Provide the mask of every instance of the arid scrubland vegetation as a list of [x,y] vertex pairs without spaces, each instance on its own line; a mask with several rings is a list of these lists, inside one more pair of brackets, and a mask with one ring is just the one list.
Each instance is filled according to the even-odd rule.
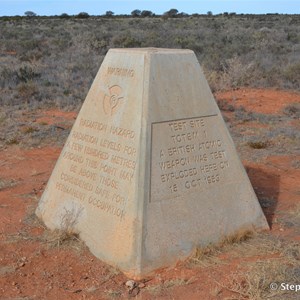
[[131,17],[127,16],[101,17],[72,17],[65,15],[58,17],[0,17],[0,104],[12,106],[28,104],[41,106],[45,105],[68,109],[80,106],[105,55],[109,48],[124,47],[147,47],[188,48],[195,52],[213,91],[217,91],[241,87],[271,87],[300,90],[300,15],[240,15],[223,13],[219,15],[200,15],[171,18],[163,17]]

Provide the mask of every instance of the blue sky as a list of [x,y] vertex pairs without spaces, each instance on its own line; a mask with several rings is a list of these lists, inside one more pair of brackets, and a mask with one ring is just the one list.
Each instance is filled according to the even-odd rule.
[[92,15],[98,15],[105,14],[106,11],[110,10],[117,14],[130,14],[132,10],[136,9],[145,10],[150,10],[157,14],[161,14],[167,11],[171,8],[176,8],[180,12],[206,14],[209,10],[216,14],[224,12],[249,13],[263,14],[266,13],[277,13],[300,14],[300,0],[185,0],[133,0],[45,0],[0,0],[0,16],[7,15],[24,15],[24,11],[32,11],[40,15],[59,15],[63,13],[74,14],[81,12],[86,12]]

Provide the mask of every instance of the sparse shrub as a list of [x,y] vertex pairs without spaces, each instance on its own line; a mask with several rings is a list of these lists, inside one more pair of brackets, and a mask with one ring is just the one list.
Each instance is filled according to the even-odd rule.
[[48,122],[44,121],[40,122],[39,124],[44,126],[48,125]]
[[35,71],[33,69],[31,66],[26,65],[24,66],[19,68],[19,69],[16,75],[17,75],[17,80],[18,78],[19,82],[22,82],[26,83],[40,77],[41,75]]
[[[300,161],[298,160],[294,160],[292,163],[292,167],[296,169],[300,169]],[[300,217],[300,208],[299,210],[299,219]]]
[[22,133],[29,134],[30,134],[36,131],[37,131],[37,129],[33,127],[29,126],[30,127],[25,127],[22,131],[24,132]]
[[264,149],[268,147],[269,143],[268,141],[250,141],[246,144],[249,144],[247,145],[254,149]]
[[276,139],[281,137],[288,138],[294,140],[300,139],[300,132],[294,127],[288,126],[284,127],[280,127],[276,126],[271,130],[269,130],[266,136],[268,138]]
[[300,39],[300,37],[297,32],[288,32],[287,36],[287,40],[294,43],[299,43]]
[[252,114],[245,110],[245,108],[241,106],[242,107],[238,107],[235,111],[234,115],[236,119],[241,121],[245,122],[253,120]]
[[12,180],[4,179],[0,178],[0,191],[1,191],[7,188],[10,188],[16,185],[18,183],[15,180],[11,179]]
[[7,138],[6,143],[8,145],[14,145],[19,144],[19,141],[17,137],[12,137],[8,139]]
[[232,89],[237,88],[241,86],[245,86],[249,85],[249,81],[251,78],[252,70],[254,66],[253,63],[250,63],[246,64],[241,61],[241,58],[235,55],[234,57],[227,60],[225,62],[223,65],[223,70],[220,80],[221,78],[221,87],[224,89]]
[[228,103],[228,101],[224,100],[218,100],[217,103],[220,110],[224,111],[228,111],[233,112],[235,110],[234,106]]
[[135,37],[134,38],[130,32],[125,32],[127,33],[123,33],[117,36],[112,39],[112,42],[115,48],[116,47],[127,48],[127,47],[131,48],[134,47],[138,47],[141,45],[141,41],[137,40]]
[[41,52],[38,48],[27,52],[25,52],[20,56],[20,60],[26,62],[31,62],[40,60],[43,56],[42,50]]
[[18,81],[18,73],[14,70],[13,70],[8,67],[4,66],[1,71],[0,74],[0,86],[1,88],[5,88],[7,86],[11,87],[15,86],[15,85]]
[[[152,47],[192,49],[197,56],[213,91],[225,90],[244,86],[289,88],[300,90],[298,38],[299,26],[298,17],[293,15],[263,16],[236,15],[233,17],[221,15],[210,16],[195,14],[191,16],[176,14],[176,19],[153,16],[152,11],[141,11],[139,17],[120,16],[116,18],[106,18],[113,15],[112,11],[101,17],[86,18],[79,20],[75,17],[68,18],[64,13],[62,17],[28,18],[20,17],[0,18],[0,47],[1,53],[0,82],[2,103],[13,105],[17,104],[16,94],[20,83],[36,82],[37,87],[44,87],[39,92],[48,104],[71,107],[79,105],[84,98],[107,50],[112,47]],[[28,66],[23,75],[19,69],[26,66]],[[73,71],[74,64],[81,67]],[[64,92],[66,90],[72,91],[72,95]]]
[[34,83],[33,82],[29,82],[27,83],[23,83],[18,86],[18,89],[17,87],[19,97],[23,100],[25,100],[26,103],[30,102],[31,98],[36,95],[37,95],[38,91],[38,89]]
[[105,292],[107,296],[111,299],[112,298],[118,298],[122,295],[122,291],[120,290],[114,290],[110,289]]
[[23,55],[27,53],[25,52],[31,51],[36,49],[40,46],[40,42],[38,40],[31,38],[33,37],[28,37],[28,39],[25,39],[20,41],[18,46],[21,48],[19,50],[20,56],[25,56]]
[[53,41],[53,45],[58,49],[55,51],[66,51],[66,49],[72,46],[72,41],[71,41],[66,37],[62,37],[64,38],[54,39]]
[[92,49],[98,53],[103,54],[105,54],[107,52],[109,45],[109,40],[104,38],[91,37],[90,44],[91,49]]
[[69,90],[64,90],[63,93],[66,97],[67,96],[71,94],[71,91]]
[[290,104],[285,107],[283,111],[285,114],[294,118],[300,118],[300,103],[293,103],[295,104]]
[[295,63],[297,64],[292,64],[286,67],[283,74],[286,80],[288,80],[294,87],[299,88],[300,86],[300,63]]
[[79,235],[77,231],[76,230],[76,225],[82,212],[81,208],[77,209],[73,207],[72,209],[66,209],[65,207],[63,215],[61,216],[61,220],[60,229],[57,229],[51,232],[47,232],[47,235],[46,240],[49,245],[53,247],[59,247],[64,245],[68,245],[73,243],[77,243],[79,242],[82,246],[82,242],[79,239]]
[[235,119],[243,122],[256,121],[266,124],[274,122],[280,118],[280,116],[267,114],[258,113],[250,111],[250,112],[246,110],[243,106],[241,106],[237,108],[234,113]]

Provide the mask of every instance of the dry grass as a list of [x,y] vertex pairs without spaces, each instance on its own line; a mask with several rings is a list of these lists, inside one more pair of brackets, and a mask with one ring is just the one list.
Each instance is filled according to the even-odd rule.
[[293,228],[294,232],[298,234],[300,233],[300,204],[297,204],[294,208],[287,212],[286,212],[280,217],[279,222],[280,224],[281,222],[281,226],[287,228]]
[[172,279],[164,281],[159,284],[148,286],[144,289],[147,291],[152,295],[156,296],[161,295],[165,293],[170,289],[177,286],[183,286],[188,285],[193,283],[195,279],[193,277],[188,279],[184,278],[180,278]]
[[188,263],[191,263],[199,266],[207,267],[213,265],[221,264],[225,264],[226,262],[217,257],[219,254],[226,251],[240,243],[249,239],[253,236],[254,232],[247,230],[242,230],[234,234],[224,238],[221,242],[213,245],[211,244],[205,247],[198,247],[194,256],[190,259]]
[[[33,204],[28,206],[27,210],[26,215],[23,221],[27,226],[23,231],[19,231],[18,234],[11,235],[9,241],[12,242],[17,242],[21,240],[36,241],[46,244],[48,248],[65,247],[71,248],[74,250],[81,252],[85,247],[84,243],[80,240],[78,232],[76,232],[75,227],[79,216],[81,212],[72,210],[65,210],[61,223],[61,228],[54,230],[49,230],[39,218],[35,215],[36,204],[38,200],[36,196],[31,196]],[[27,229],[34,228],[43,228],[43,235],[34,236],[26,231]]]
[[122,291],[118,290],[114,290],[110,289],[106,291],[105,292],[105,293],[108,299],[117,298],[118,298],[122,295]]
[[50,231],[46,230],[43,235],[43,240],[44,238],[45,243],[47,243],[48,247],[52,248],[59,247],[71,247],[77,250],[81,249],[83,245],[82,241],[79,239],[79,235],[76,233],[59,230],[57,229],[58,230]]
[[260,233],[254,235],[251,239],[247,240],[240,244],[230,248],[231,252],[230,255],[233,257],[245,257],[260,256],[264,256],[276,254],[281,253],[283,245],[283,241],[274,236],[267,233]]
[[[245,262],[241,269],[229,275],[229,281],[223,282],[217,282],[218,286],[230,291],[236,295],[226,299],[248,299],[252,300],[273,299],[295,299],[295,294],[291,291],[285,291],[280,288],[280,283],[299,284],[300,268],[300,243],[281,240],[280,243],[268,240],[266,235],[258,238],[249,249],[250,253],[248,255],[262,254],[262,250],[264,255],[277,254],[272,258],[263,258],[255,261]],[[278,288],[275,291],[270,288],[270,283],[274,283],[278,284]],[[242,257],[241,252],[238,257]]]
[[[232,292],[237,295],[227,299],[249,299],[253,300],[274,299],[295,299],[295,295],[290,291],[285,291],[280,288],[280,283],[299,284],[300,264],[290,260],[285,261],[279,258],[280,259],[271,259],[248,264],[248,270],[233,273],[229,276],[230,280],[225,284],[218,284],[222,287]],[[270,288],[270,283],[274,283],[278,284],[278,288],[275,291]]]
[[0,191],[6,189],[6,188],[10,188],[16,185],[17,183],[17,181],[13,179],[4,179],[0,178]]
[[66,208],[61,220],[60,228],[53,231],[45,230],[44,235],[44,239],[48,246],[52,248],[53,247],[71,247],[76,250],[81,251],[84,247],[84,243],[79,239],[79,234],[75,228],[79,217],[83,210],[74,208],[69,210]]
[[[22,230],[18,230],[16,234],[9,235],[9,238],[7,240],[8,243],[17,243],[21,241],[39,242],[46,245],[49,248],[69,248],[74,250],[77,252],[82,252],[86,247],[83,241],[79,237],[79,233],[75,229],[78,219],[79,215],[81,214],[81,210],[66,210],[62,218],[61,223],[61,229],[52,230],[48,229],[40,219],[35,215],[36,203],[38,202],[38,198],[34,195],[28,194],[26,198],[30,197],[34,202],[28,206],[27,210],[26,215],[23,221],[26,226]],[[43,233],[40,235],[32,235],[29,230],[33,228],[39,228],[43,229]]]
[[296,224],[300,224],[300,204],[298,204],[294,209],[289,212],[289,214],[292,219],[292,222],[293,220]]
[[37,129],[33,127],[29,126],[30,127],[26,127],[22,129],[22,132],[25,134],[30,134],[36,131],[37,131]]
[[215,265],[224,264],[229,262],[218,256],[227,252],[230,259],[241,258],[241,257],[246,258],[257,257],[263,259],[264,257],[273,256],[283,257],[290,253],[297,257],[299,252],[294,253],[298,244],[290,241],[286,241],[268,233],[268,232],[259,233],[245,232],[245,235],[240,234],[229,237],[218,244],[209,246],[202,248],[198,248],[195,255],[190,259],[188,263],[196,266],[207,267]]
[[178,278],[170,280],[165,281],[163,285],[165,289],[166,288],[169,288],[175,286],[180,286],[192,284],[194,280],[193,276],[192,278],[187,279],[183,278]]
[[296,118],[300,118],[300,104],[298,103],[290,103],[292,104],[288,104],[283,110],[284,114],[285,114],[292,117]]
[[8,139],[7,138],[6,145],[15,145],[19,144],[19,141],[17,137],[12,137]]

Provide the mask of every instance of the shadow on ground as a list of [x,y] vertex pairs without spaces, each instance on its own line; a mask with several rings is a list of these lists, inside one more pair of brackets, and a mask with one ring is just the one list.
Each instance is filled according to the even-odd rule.
[[279,190],[280,184],[280,175],[271,173],[266,171],[259,168],[248,166],[246,169],[247,172],[252,185],[265,215],[269,224],[270,228],[272,228],[274,214],[276,210],[278,201]]

